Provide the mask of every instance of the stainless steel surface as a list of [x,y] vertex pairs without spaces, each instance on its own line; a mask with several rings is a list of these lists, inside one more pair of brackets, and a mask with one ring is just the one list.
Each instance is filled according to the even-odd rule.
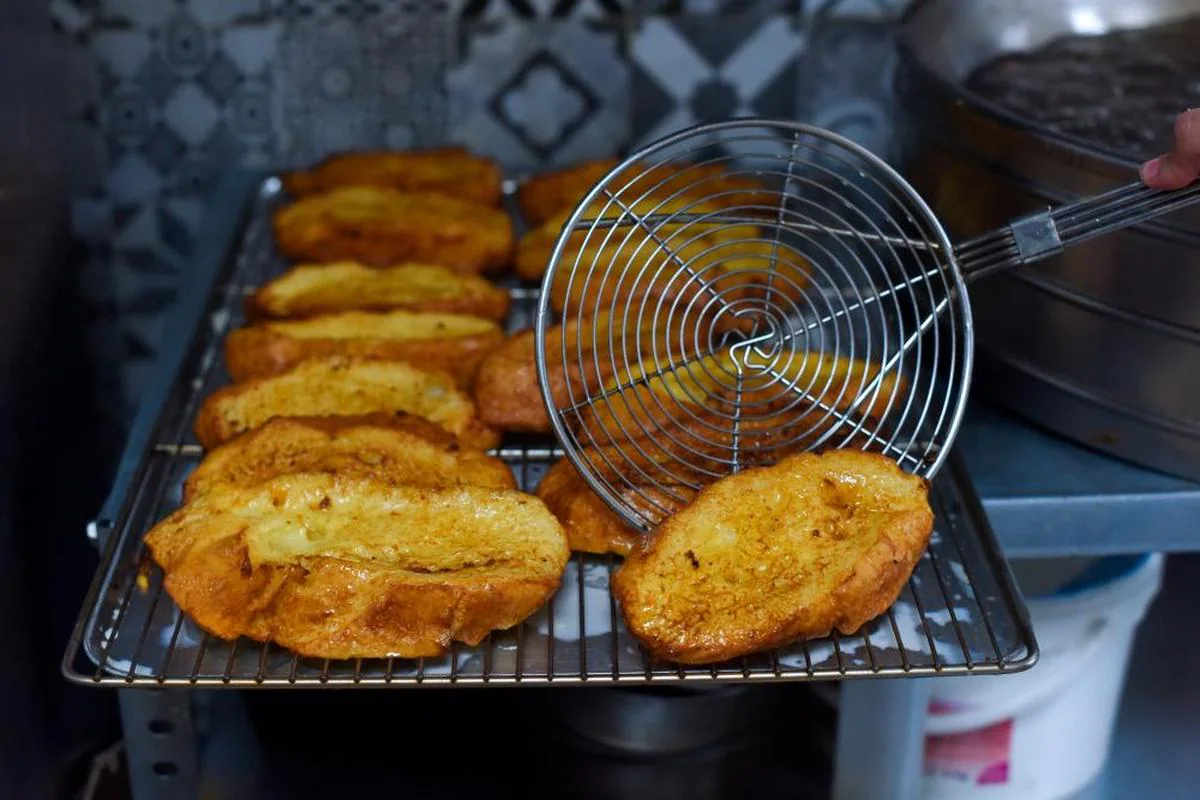
[[[235,220],[242,203],[230,200],[204,235],[213,254],[225,253],[211,289],[193,293],[199,322],[181,358],[167,352],[162,370],[178,365],[178,374],[161,389],[162,406],[145,413],[122,472],[129,482],[116,488],[104,514],[112,523],[103,534],[105,553],[64,659],[64,673],[72,680],[90,685],[283,687],[517,684],[736,682],[879,676],[991,673],[1024,669],[1036,660],[1036,647],[1022,604],[960,465],[955,460],[934,485],[931,497],[938,519],[932,543],[896,606],[857,635],[806,643],[713,667],[684,667],[650,660],[624,628],[608,586],[615,559],[575,556],[554,599],[518,628],[493,634],[476,648],[458,647],[438,659],[334,662],[302,659],[277,647],[241,640],[231,644],[206,635],[184,617],[162,588],[162,576],[145,555],[141,537],[179,502],[181,483],[199,459],[190,427],[199,400],[226,380],[217,352],[224,332],[240,321],[242,291],[284,268],[271,245],[267,213],[278,200],[279,181],[266,181],[244,226]],[[557,453],[547,440],[512,439],[499,450],[525,488],[533,488]],[[516,291],[512,326],[529,325],[536,291]]]
[[556,711],[560,720],[577,735],[609,752],[642,757],[659,756],[684,752],[730,740],[752,726],[759,726],[772,711],[770,688],[759,684],[711,687],[609,688],[566,694],[558,701]]
[[[1200,480],[1200,406],[1191,400],[1200,392],[1200,371],[1188,367],[1200,362],[1200,212],[1194,208],[1072,249],[1029,269],[988,279],[971,295],[978,336],[978,381],[984,394],[1038,422],[1102,450],[1175,474]],[[1200,13],[1200,0],[1002,0],[922,0],[908,12],[900,35],[901,65],[897,92],[910,114],[905,173],[956,236],[974,236],[1010,219],[1134,180],[1135,159],[1028,123],[962,87],[963,80],[977,67],[1001,54],[1033,49],[1055,37],[1143,26]]]
[[[538,371],[556,437],[590,486],[631,524],[649,532],[708,482],[746,467],[771,463],[782,453],[825,447],[856,447],[885,453],[910,472],[932,478],[952,446],[966,403],[973,353],[971,313],[965,283],[1049,257],[1065,249],[1200,202],[1200,181],[1176,191],[1157,191],[1137,182],[1021,218],[952,247],[923,199],[883,161],[837,134],[784,121],[752,119],[696,126],[651,144],[612,169],[581,202],[563,227],[548,265],[537,315]],[[713,180],[713,168],[765,187],[747,196]],[[550,341],[551,325],[572,325],[587,335]],[[879,365],[877,370],[835,370],[839,357]],[[560,286],[563,308],[550,302]]]
[[1008,412],[976,403],[969,411],[956,446],[976,487],[996,535],[1007,558],[1200,551],[1196,522],[1200,517],[1200,485],[1099,454],[1051,432],[1035,428]]
[[199,744],[192,706],[191,693],[180,690],[143,689],[119,692],[119,699],[124,736],[125,757],[133,797],[139,800],[187,800],[195,797],[199,779]]
[[956,247],[955,252],[959,268],[967,280],[973,280],[1021,266],[1029,265],[1061,253],[1065,249],[1189,207],[1200,201],[1200,181],[1178,190],[1166,192],[1152,189],[1137,181],[1085,199],[1075,201],[1016,219],[1006,226],[974,238]]

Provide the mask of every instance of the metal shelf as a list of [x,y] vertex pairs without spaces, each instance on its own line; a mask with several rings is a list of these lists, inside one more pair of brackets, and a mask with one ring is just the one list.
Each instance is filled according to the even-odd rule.
[[1092,450],[1031,425],[1009,413],[977,403],[968,412],[956,444],[1006,557],[1028,557],[1200,551],[1195,522],[1200,518],[1200,484],[1141,467]]
[[[931,545],[895,607],[855,635],[808,642],[712,667],[688,667],[651,660],[624,627],[608,586],[617,559],[576,555],[568,566],[560,590],[547,605],[515,629],[494,633],[476,648],[457,646],[438,659],[327,661],[304,659],[278,647],[250,641],[225,642],[205,634],[180,612],[162,586],[162,575],[145,554],[141,539],[149,528],[179,504],[181,485],[202,454],[190,428],[201,399],[228,380],[220,362],[220,343],[226,331],[242,322],[241,302],[246,290],[285,268],[273,249],[268,214],[279,198],[279,181],[268,176],[251,194],[247,176],[232,176],[216,208],[220,217],[206,235],[211,262],[208,283],[183,296],[197,307],[180,311],[175,318],[191,325],[171,348],[166,346],[155,386],[148,394],[121,465],[119,480],[93,532],[104,545],[102,560],[63,662],[67,678],[86,685],[146,686],[323,687],[512,684],[727,682],[1014,672],[1032,665],[1038,652],[1026,613],[960,461],[953,459],[935,483],[930,497],[938,519]],[[511,465],[521,486],[530,491],[560,452],[544,437],[510,437],[496,453]],[[509,325],[513,329],[529,326],[537,290],[517,286]]]

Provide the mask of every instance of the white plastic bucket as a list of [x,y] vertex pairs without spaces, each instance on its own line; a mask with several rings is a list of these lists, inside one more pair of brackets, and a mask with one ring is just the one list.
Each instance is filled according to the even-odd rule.
[[929,800],[1057,800],[1081,790],[1099,774],[1107,757],[1134,635],[1161,583],[1163,557],[1154,555],[1083,560],[1052,560],[1014,563],[1014,572],[1025,593],[1040,651],[1039,662],[1027,672],[1009,676],[946,678],[931,681],[932,696],[926,722],[923,796]]

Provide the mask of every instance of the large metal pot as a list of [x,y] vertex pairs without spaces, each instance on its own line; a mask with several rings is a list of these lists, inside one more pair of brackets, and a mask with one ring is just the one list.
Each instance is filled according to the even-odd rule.
[[[1200,479],[1200,211],[1193,208],[1160,222],[1088,243],[1042,264],[982,280],[971,292],[977,330],[977,391],[1061,433],[1115,455],[1185,477]],[[901,25],[897,93],[908,115],[902,155],[907,175],[957,238],[984,232],[1017,216],[1135,179],[1137,164],[1133,157],[1061,135],[1019,118],[964,88],[963,82],[977,67],[1003,54],[1031,50],[1059,36],[1142,27],[1200,13],[1200,0],[923,0],[910,9]]]

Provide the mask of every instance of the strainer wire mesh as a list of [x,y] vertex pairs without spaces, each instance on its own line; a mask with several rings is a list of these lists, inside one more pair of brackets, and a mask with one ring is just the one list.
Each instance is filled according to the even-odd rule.
[[784,122],[742,121],[698,127],[651,145],[616,167],[583,199],[562,229],[547,271],[537,317],[538,369],[555,431],[572,461],[595,491],[636,526],[650,528],[713,479],[798,449],[852,446],[884,452],[912,472],[932,477],[961,417],[970,368],[970,311],[946,235],[926,205],[891,168],[858,146],[829,132]]

